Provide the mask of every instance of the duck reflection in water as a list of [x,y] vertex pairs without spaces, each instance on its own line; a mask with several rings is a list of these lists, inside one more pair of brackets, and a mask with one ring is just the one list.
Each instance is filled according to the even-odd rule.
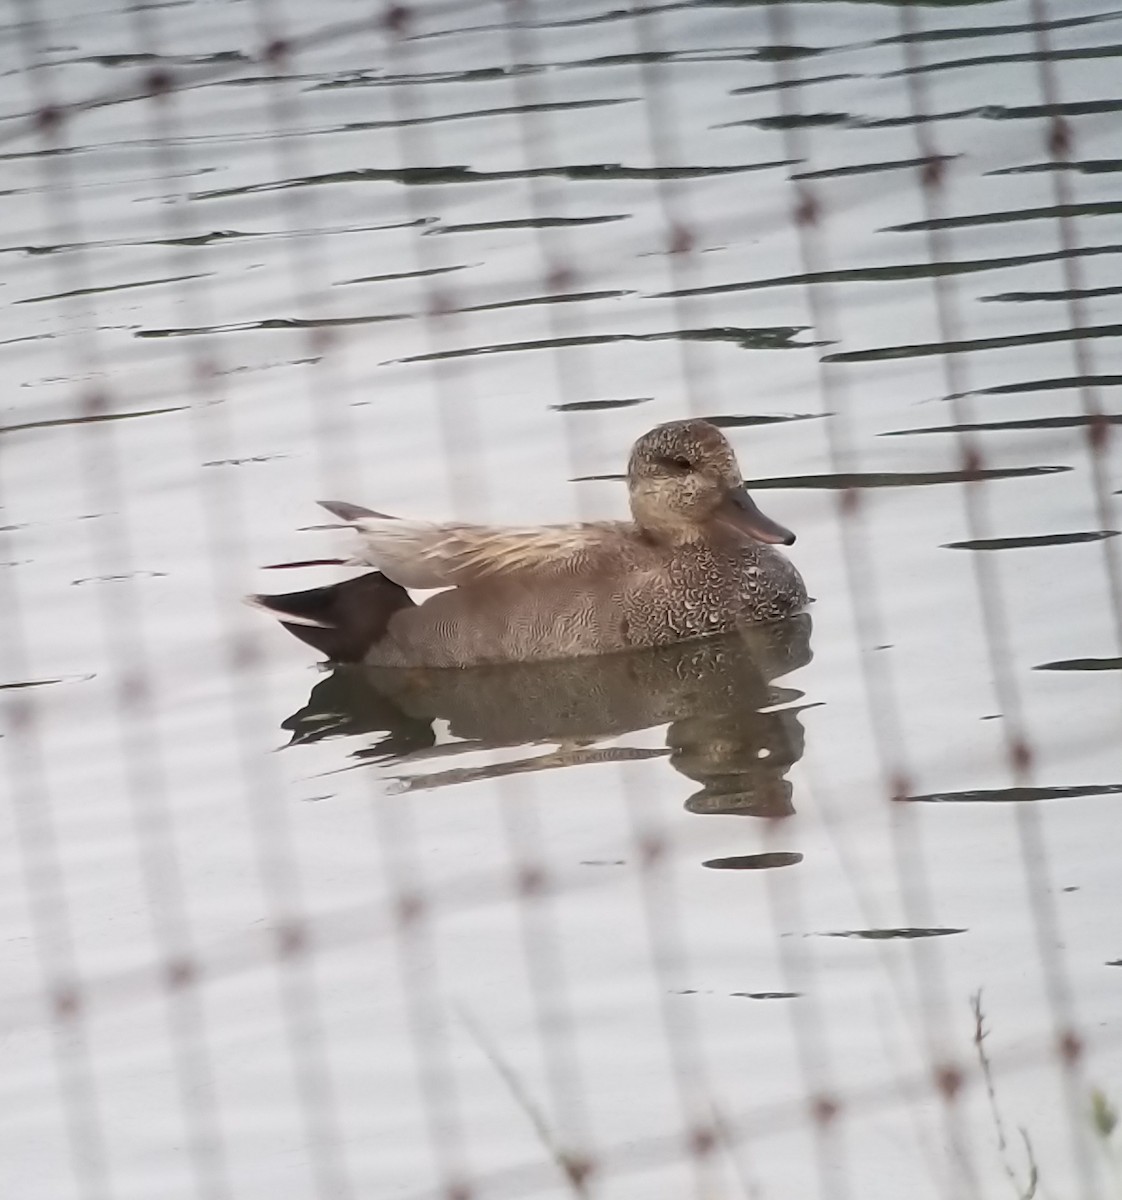
[[[337,736],[382,735],[353,753],[358,760],[412,765],[473,750],[551,745],[554,749],[487,765],[412,773],[398,778],[401,790],[415,790],[580,764],[668,756],[674,769],[701,786],[685,803],[690,812],[778,817],[793,812],[788,769],[802,756],[804,740],[797,703],[803,693],[772,682],[810,661],[810,616],[802,612],[773,623],[747,625],[723,635],[639,651],[559,661],[481,666],[463,670],[383,668],[359,665],[338,666],[314,687],[305,706],[283,723],[296,744]],[[665,749],[602,745],[617,737],[659,725],[668,725]],[[437,736],[442,725],[455,741]]]

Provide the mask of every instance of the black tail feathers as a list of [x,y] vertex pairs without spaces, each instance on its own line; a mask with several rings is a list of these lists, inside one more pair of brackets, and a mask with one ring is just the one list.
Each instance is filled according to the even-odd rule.
[[362,661],[370,649],[384,636],[390,617],[399,610],[414,606],[406,590],[379,572],[373,572],[338,584],[279,595],[256,595],[248,598],[250,602],[277,617],[292,634],[321,652],[334,662],[349,663]]

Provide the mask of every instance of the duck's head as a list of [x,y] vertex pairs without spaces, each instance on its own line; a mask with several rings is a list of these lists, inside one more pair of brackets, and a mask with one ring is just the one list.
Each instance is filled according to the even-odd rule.
[[647,533],[661,541],[680,543],[709,537],[717,529],[731,529],[763,543],[791,545],[796,536],[761,512],[748,494],[733,449],[720,430],[706,421],[694,419],[661,424],[642,436],[632,448],[627,475],[632,513],[637,524]]

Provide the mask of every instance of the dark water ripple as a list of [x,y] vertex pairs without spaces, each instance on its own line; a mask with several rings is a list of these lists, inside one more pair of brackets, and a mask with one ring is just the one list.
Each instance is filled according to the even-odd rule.
[[1098,541],[1111,537],[1119,536],[1119,530],[1096,530],[1091,531],[1057,534],[989,538],[966,540],[943,544],[942,548],[977,550],[983,551],[1079,544]]
[[966,339],[950,342],[938,342],[893,346],[862,350],[834,352],[823,356],[823,361],[836,362],[862,362],[975,352],[1051,342],[1075,341],[1122,336],[1122,323],[1038,331],[1021,334]]
[[798,342],[793,339],[806,331],[806,326],[749,328],[719,327],[704,329],[675,329],[648,334],[614,333],[538,339],[431,352],[392,360],[398,363],[419,363],[530,351],[550,350],[631,342],[637,343],[676,340],[691,342],[726,342],[743,349],[802,349],[819,343]]
[[1122,784],[1045,787],[1015,787],[995,789],[984,789],[909,796],[908,802],[949,804],[960,803],[1017,803],[1079,798],[1093,796],[1122,794]]
[[[1070,471],[1072,467],[1061,465],[1041,465],[1021,467],[984,469],[972,472],[962,470],[915,472],[859,472],[751,479],[747,481],[752,489],[784,488],[795,489],[833,489],[925,486],[954,483],[974,482],[1047,475]],[[608,481],[624,481],[626,476],[619,473],[576,476],[571,482]]]
[[852,164],[836,167],[794,172],[789,176],[793,179],[818,179],[837,178],[890,171],[910,169],[919,169],[934,163],[946,163],[954,160],[957,156],[950,154],[934,154],[904,159]]
[[357,326],[405,320],[411,313],[394,313],[332,318],[300,318],[294,317],[272,318],[207,326],[138,329],[133,332],[133,336],[140,339],[161,339],[182,337],[211,336],[216,334],[241,333],[265,330],[303,329]]
[[718,295],[764,288],[813,285],[825,283],[896,282],[991,271],[1104,254],[1110,255],[1122,253],[1122,244],[1105,245],[980,259],[836,269],[680,289],[657,293],[656,297],[684,297],[700,295]]
[[795,865],[803,861],[803,854],[798,852],[787,852],[776,851],[725,857],[706,860],[702,865],[709,868],[724,870],[758,870]]
[[932,434],[1026,431],[1050,429],[1081,428],[1101,423],[1122,424],[1122,414],[1101,414],[1094,417],[1080,415],[1014,419],[985,422],[975,422],[886,431],[877,436],[889,437]]
[[1043,206],[1024,209],[966,214],[957,216],[909,222],[885,227],[883,232],[902,232],[960,228],[1041,220],[1054,221],[1065,218],[1114,215],[1122,212],[1122,200]]
[[1106,657],[1104,658],[1083,658],[1057,661],[1040,664],[1033,669],[1044,671],[1062,671],[1085,672],[1110,671],[1122,670],[1122,657]]
[[1122,110],[1122,100],[1107,100],[1013,106],[1006,106],[994,104],[934,113],[913,113],[889,117],[867,118],[855,122],[856,126],[865,129],[878,129],[902,127],[968,119],[978,119],[996,121],[1030,121],[1044,118],[1088,116],[1110,114]]
[[967,929],[947,927],[897,927],[895,928],[876,928],[821,932],[815,936],[838,938],[850,938],[866,940],[878,940],[917,939],[946,936],[965,933]]
[[655,398],[652,396],[636,397],[595,399],[566,402],[550,406],[552,410],[561,412],[602,411],[631,407],[650,402]]
[[993,395],[1016,394],[1055,390],[1111,387],[1122,386],[1122,375],[1078,375],[1053,378],[1045,378],[998,385],[975,389],[969,395]]
[[186,411],[187,405],[178,405],[158,408],[111,413],[88,413],[82,415],[43,419],[0,426],[0,436],[33,430],[121,421],[136,418],[176,413]]
[[1112,58],[1122,56],[1122,44],[1113,44],[1098,46],[1087,46],[1068,49],[1052,48],[1046,56],[1036,52],[1028,52],[1005,54],[996,54],[944,60],[924,64],[920,66],[886,72],[883,77],[887,78],[1015,63],[1026,63],[1037,64],[1043,62],[1078,61],[1095,58]]
[[1069,302],[1073,300],[1103,298],[1122,294],[1122,287],[1114,286],[1048,291],[1022,292],[1011,292],[979,297],[979,302],[1000,302],[1013,303],[1036,302]]
[[359,183],[396,183],[409,186],[438,186],[510,181],[552,177],[578,181],[699,179],[781,168],[793,164],[794,160],[782,159],[732,165],[632,167],[617,163],[606,163],[487,171],[460,165],[388,168],[359,168],[294,177],[221,189],[198,191],[189,194],[187,200],[200,201],[259,194],[296,188]]
[[1116,173],[1122,169],[1122,159],[1070,160],[1039,162],[993,169],[985,172],[986,176],[1001,176],[1064,172],[1074,172],[1079,174],[1090,175]]

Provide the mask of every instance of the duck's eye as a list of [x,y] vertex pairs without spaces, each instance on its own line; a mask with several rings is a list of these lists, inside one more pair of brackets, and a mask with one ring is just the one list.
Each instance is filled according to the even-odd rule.
[[689,458],[681,455],[669,457],[670,465],[679,470],[687,471],[692,469],[693,465]]

